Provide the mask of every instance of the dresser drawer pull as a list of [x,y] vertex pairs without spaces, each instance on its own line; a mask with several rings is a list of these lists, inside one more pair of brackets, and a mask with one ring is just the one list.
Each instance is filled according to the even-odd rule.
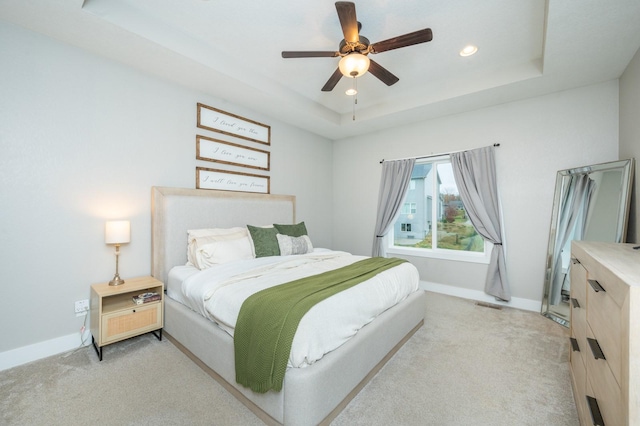
[[571,298],[571,301],[574,308],[580,308],[580,305],[577,299],[573,298]]
[[601,291],[606,292],[604,288],[595,280],[588,279],[588,281],[591,286],[595,292],[599,292]]
[[580,264],[580,262],[577,258],[573,258],[573,256],[571,259],[571,263],[574,264]]
[[574,338],[570,338],[571,346],[573,351],[576,352],[580,352],[579,346],[577,340]]
[[587,338],[587,340],[592,351],[593,355],[596,360],[601,359],[605,360],[606,359],[603,352],[602,351],[597,340],[589,338]]
[[591,414],[594,426],[605,426],[604,421],[602,416],[596,399],[590,396],[586,396],[586,397]]

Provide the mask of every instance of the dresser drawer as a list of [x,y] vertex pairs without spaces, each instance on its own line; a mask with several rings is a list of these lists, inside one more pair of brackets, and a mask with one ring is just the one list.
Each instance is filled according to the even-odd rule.
[[588,424],[586,422],[589,416],[586,405],[586,395],[587,391],[586,384],[586,369],[583,361],[583,357],[579,355],[581,352],[571,352],[571,373],[574,397],[578,414],[581,424]]
[[[587,301],[588,305],[587,314],[587,321],[594,338],[596,339],[617,382],[620,386],[622,375],[622,336],[623,330],[622,323],[622,312],[621,308],[607,292],[607,288],[612,288],[610,284],[598,281],[604,290],[596,291],[590,283],[587,288]],[[590,274],[589,279],[594,279]]]
[[112,313],[111,314],[103,315],[102,320],[101,333],[102,331],[101,341],[103,345],[134,336],[136,336],[147,331],[151,331],[162,328],[162,307],[160,303],[151,303],[148,305],[141,305],[137,307]]
[[[590,389],[590,395],[596,399],[601,414],[604,421],[605,425],[625,425],[627,416],[622,401],[622,394],[620,386],[613,374],[606,360],[600,359],[596,359],[589,348],[585,354],[586,364],[586,370],[588,373],[588,383],[587,388]],[[588,338],[595,338],[590,327],[587,331]],[[589,406],[585,409],[589,412]],[[591,418],[591,413],[587,417]]]
[[[581,309],[586,309],[587,297],[586,299],[587,289],[587,271],[581,263],[575,259],[571,259],[571,298],[576,299],[579,304]],[[575,306],[573,300],[571,306]]]
[[[571,356],[583,356],[587,348],[586,332],[587,324],[587,271],[580,263],[572,259],[571,272],[571,290],[570,311],[571,337],[575,339],[580,349],[580,352],[572,351]],[[581,360],[584,362],[584,358]]]

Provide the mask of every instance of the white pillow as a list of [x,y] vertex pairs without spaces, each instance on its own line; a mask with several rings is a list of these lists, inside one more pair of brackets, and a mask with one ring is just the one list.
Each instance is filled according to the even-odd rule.
[[199,247],[213,242],[241,238],[248,236],[248,232],[246,228],[242,227],[235,227],[233,228],[212,228],[204,229],[188,230],[188,245],[187,252],[188,266],[198,266],[196,258],[196,252]]
[[285,235],[280,234],[276,234],[276,238],[277,238],[281,256],[296,255],[308,253],[313,251],[313,247],[310,238],[306,235],[298,237],[293,237]]
[[246,260],[254,258],[251,248],[251,243],[248,235],[242,238],[230,239],[213,242],[200,246],[196,251],[196,256],[197,266],[200,270],[209,268],[217,264],[221,264],[239,260]]

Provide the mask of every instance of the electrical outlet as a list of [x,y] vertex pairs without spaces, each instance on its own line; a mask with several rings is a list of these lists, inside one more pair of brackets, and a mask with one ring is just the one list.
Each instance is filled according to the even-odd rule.
[[75,304],[75,312],[77,317],[86,315],[89,310],[89,301],[90,300],[86,299],[84,300],[76,301]]

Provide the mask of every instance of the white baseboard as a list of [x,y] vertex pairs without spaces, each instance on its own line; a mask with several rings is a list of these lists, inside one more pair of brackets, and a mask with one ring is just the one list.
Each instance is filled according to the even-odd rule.
[[[75,349],[81,346],[81,341],[79,332],[68,335],[0,353],[0,371]],[[420,287],[428,291],[474,300],[531,311],[540,312],[542,302],[534,300],[513,297],[510,302],[503,302],[495,300],[495,298],[480,291],[451,286],[442,284],[420,281]],[[90,332],[86,330],[84,336],[84,343],[82,346],[87,346],[91,344],[91,339]]]
[[483,302],[530,311],[537,312],[541,312],[541,301],[514,297],[512,297],[510,302],[505,302],[497,300],[493,297],[481,291],[468,289],[447,285],[423,281],[420,281],[420,288],[429,291]]
[[0,371],[41,359],[75,349],[83,346],[87,346],[91,344],[91,336],[89,330],[84,331],[84,343],[83,345],[79,332],[53,339],[18,348],[0,353]]

